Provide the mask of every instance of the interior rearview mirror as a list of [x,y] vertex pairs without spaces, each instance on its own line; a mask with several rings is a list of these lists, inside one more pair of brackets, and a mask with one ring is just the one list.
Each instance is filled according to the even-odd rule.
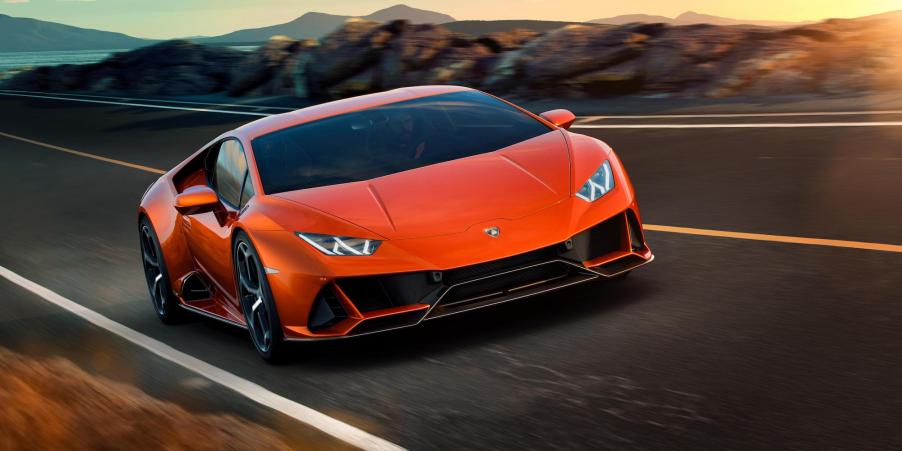
[[576,118],[574,114],[568,110],[564,109],[555,109],[540,114],[541,117],[559,127],[567,129],[572,125]]
[[207,186],[192,186],[176,196],[175,201],[175,207],[181,214],[190,215],[212,211],[220,205],[218,197],[214,190]]

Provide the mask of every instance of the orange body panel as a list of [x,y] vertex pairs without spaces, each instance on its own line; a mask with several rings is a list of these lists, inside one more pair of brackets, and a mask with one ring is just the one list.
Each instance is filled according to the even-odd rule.
[[[529,114],[549,126],[549,132],[505,149],[405,171],[370,180],[267,195],[258,176],[251,140],[272,131],[335,115],[414,98],[466,90],[460,87],[445,86],[408,88],[338,101],[258,120],[213,140],[211,145],[226,137],[237,138],[245,148],[255,195],[240,212],[226,205],[213,211],[182,215],[175,207],[178,194],[206,182],[200,161],[207,145],[156,181],[142,199],[138,214],[149,216],[158,236],[174,291],[180,293],[186,277],[196,272],[212,287],[213,299],[190,303],[190,307],[239,325],[245,323],[236,299],[232,257],[232,240],[238,229],[248,234],[263,262],[286,339],[345,337],[363,323],[396,315],[427,314],[430,304],[418,303],[362,312],[336,282],[345,278],[450,270],[502,259],[561,244],[607,220],[623,217],[623,232],[617,239],[625,242],[619,250],[577,264],[590,269],[632,256],[639,265],[653,258],[639,230],[628,228],[629,217],[641,223],[633,187],[616,154],[603,142],[556,127],[535,115]],[[299,238],[295,232],[324,234],[382,240],[381,248],[369,257],[326,256]],[[327,328],[314,331],[307,327],[313,301],[324,288],[332,289],[349,317]],[[609,161],[615,181],[613,190],[591,204],[574,195],[605,160]],[[500,232],[497,237],[488,236],[485,230],[496,226]],[[631,237],[642,243],[639,248],[631,244]]]

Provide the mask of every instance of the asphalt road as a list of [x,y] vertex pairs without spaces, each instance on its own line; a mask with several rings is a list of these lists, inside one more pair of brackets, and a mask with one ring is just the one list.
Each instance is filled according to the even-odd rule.
[[[587,285],[512,304],[437,321],[414,329],[356,340],[298,346],[290,363],[273,367],[260,361],[243,331],[202,320],[167,328],[154,317],[139,264],[134,212],[140,196],[156,175],[0,137],[0,192],[6,193],[0,225],[0,265],[125,325],[294,400],[405,447],[416,449],[680,449],[881,449],[902,447],[902,253],[657,232],[647,232],[657,260],[621,281]],[[577,129],[606,140],[619,152],[636,186],[644,220],[649,224],[902,245],[902,126],[871,127],[664,129]],[[166,170],[221,132],[253,119],[239,115],[0,96],[0,132]],[[20,306],[0,323],[0,344],[27,348],[15,330],[60,312],[47,308],[22,307],[40,300],[0,283],[4,306]],[[798,117],[629,120],[630,124],[794,123]],[[900,121],[900,113],[846,117],[805,117],[803,122]],[[164,385],[166,377],[147,372],[141,387]],[[231,406],[228,392],[208,395]],[[624,121],[603,119],[590,123],[615,125]],[[148,358],[136,350],[131,359]],[[233,111],[267,111],[234,107]],[[259,422],[260,412],[247,415]]]

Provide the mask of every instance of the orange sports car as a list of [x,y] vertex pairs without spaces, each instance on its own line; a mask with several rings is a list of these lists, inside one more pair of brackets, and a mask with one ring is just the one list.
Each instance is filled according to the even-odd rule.
[[162,321],[169,323],[188,310],[248,329],[256,349],[265,360],[277,359],[289,341],[351,337],[417,325],[423,321],[535,295],[596,279],[616,277],[652,260],[653,256],[645,241],[633,187],[620,161],[608,145],[596,139],[566,131],[576,117],[567,110],[552,110],[538,116],[483,92],[449,85],[405,88],[327,103],[258,120],[219,136],[155,182],[144,195],[137,214],[144,271],[156,313]]

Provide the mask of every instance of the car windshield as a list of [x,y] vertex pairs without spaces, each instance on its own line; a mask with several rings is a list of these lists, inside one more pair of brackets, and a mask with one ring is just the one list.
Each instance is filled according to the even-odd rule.
[[472,90],[414,99],[327,118],[270,133],[252,140],[253,150],[265,192],[274,193],[365,180],[443,162],[498,150],[549,132],[548,126],[506,103],[487,95]]

